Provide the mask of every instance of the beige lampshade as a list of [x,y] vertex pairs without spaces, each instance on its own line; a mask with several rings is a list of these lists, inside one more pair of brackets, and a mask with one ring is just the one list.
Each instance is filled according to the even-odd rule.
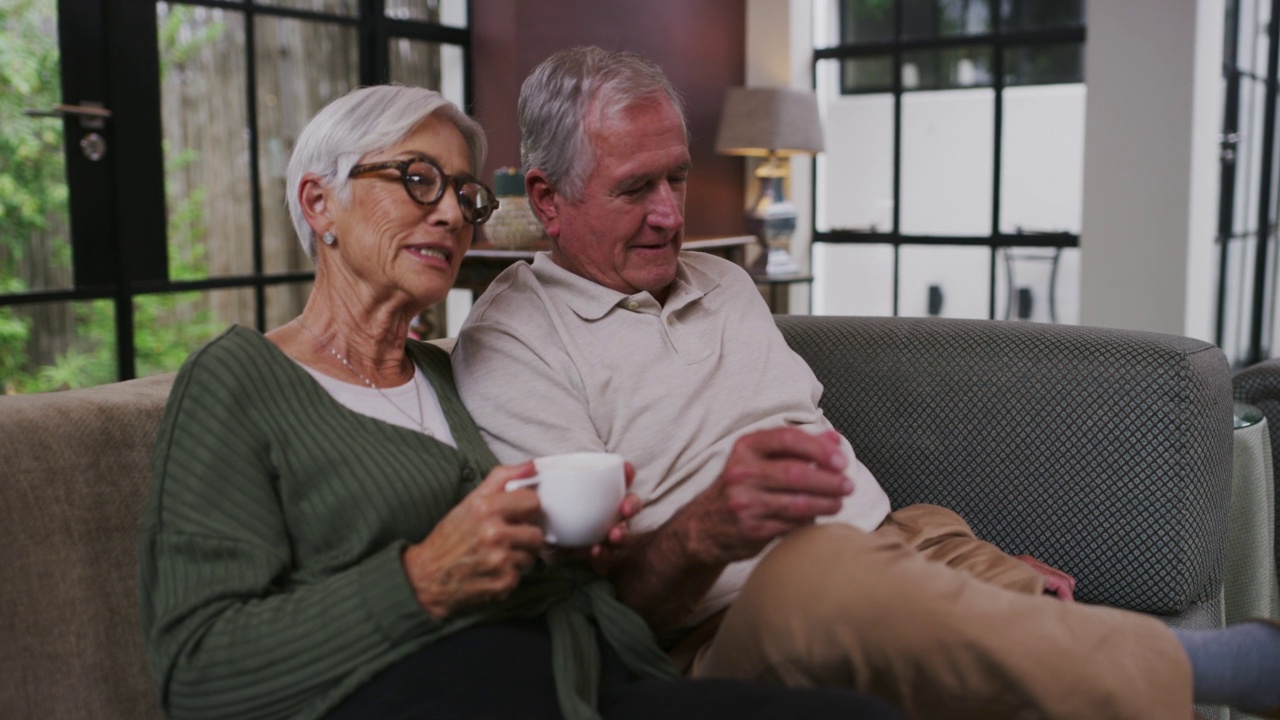
[[815,93],[809,91],[780,88],[756,88],[734,87],[726,95],[716,142],[716,151],[722,154],[760,156],[805,153],[811,154],[823,151],[823,138]]

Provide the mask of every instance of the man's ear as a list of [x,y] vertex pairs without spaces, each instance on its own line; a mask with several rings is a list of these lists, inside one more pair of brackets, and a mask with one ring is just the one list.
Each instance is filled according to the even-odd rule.
[[548,236],[553,239],[558,238],[560,230],[559,226],[560,212],[559,204],[562,199],[560,195],[541,169],[534,168],[525,175],[526,194],[531,207],[541,222]]
[[319,176],[314,173],[305,173],[300,181],[298,191],[300,206],[303,215],[317,237],[333,229],[334,222],[329,213],[329,190],[322,182]]

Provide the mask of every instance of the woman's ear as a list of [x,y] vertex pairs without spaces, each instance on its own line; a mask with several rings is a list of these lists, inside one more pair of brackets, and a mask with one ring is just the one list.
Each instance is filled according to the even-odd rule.
[[548,237],[555,239],[559,236],[559,204],[563,199],[541,169],[534,168],[525,175],[526,194],[531,207],[541,222]]
[[330,215],[329,190],[323,183],[319,175],[312,173],[305,173],[300,181],[298,191],[300,207],[304,217],[317,237],[333,229],[334,222]]

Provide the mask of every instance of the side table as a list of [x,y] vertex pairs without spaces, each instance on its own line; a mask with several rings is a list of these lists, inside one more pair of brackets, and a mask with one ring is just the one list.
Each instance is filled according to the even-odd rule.
[[1224,579],[1224,611],[1227,624],[1259,616],[1280,618],[1280,590],[1275,563],[1275,531],[1273,467],[1267,421],[1259,409],[1251,405],[1236,402],[1234,409],[1232,487],[1228,534],[1227,563]]

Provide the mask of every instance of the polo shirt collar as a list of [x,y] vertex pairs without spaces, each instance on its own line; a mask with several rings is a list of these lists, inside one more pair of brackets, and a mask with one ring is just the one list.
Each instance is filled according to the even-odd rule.
[[[613,308],[633,300],[656,304],[656,300],[646,291],[628,295],[606,287],[575,274],[558,265],[552,260],[550,251],[541,251],[535,254],[532,270],[542,286],[553,292],[581,318],[588,321],[598,320],[610,312]],[[678,263],[676,277],[665,307],[668,311],[676,310],[702,298],[720,283],[715,277],[685,261],[682,257]]]

